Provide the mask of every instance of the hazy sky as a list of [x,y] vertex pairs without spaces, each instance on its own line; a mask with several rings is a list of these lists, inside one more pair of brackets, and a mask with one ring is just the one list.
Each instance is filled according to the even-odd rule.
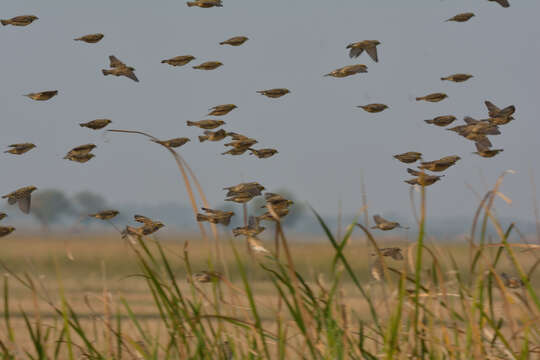
[[[213,206],[223,203],[222,187],[256,179],[270,190],[287,188],[325,214],[335,214],[340,198],[345,212],[352,213],[361,207],[360,179],[363,173],[371,212],[410,214],[406,167],[391,156],[406,151],[422,151],[427,161],[454,154],[463,157],[440,182],[428,188],[429,211],[436,216],[472,215],[478,202],[466,184],[484,192],[482,175],[490,186],[502,171],[513,168],[518,174],[508,176],[501,190],[515,201],[511,207],[500,203],[501,214],[532,219],[530,171],[536,171],[536,185],[540,188],[539,149],[540,65],[540,1],[514,0],[509,10],[484,0],[432,1],[375,0],[297,1],[224,0],[223,8],[204,9],[187,7],[184,1],[121,0],[116,1],[2,0],[0,18],[35,13],[40,19],[28,27],[1,27],[0,103],[2,116],[1,147],[24,140],[36,143],[38,148],[20,157],[1,153],[2,172],[1,193],[31,184],[41,188],[61,188],[71,193],[87,189],[105,195],[113,206],[117,203],[156,204],[170,202],[189,204],[176,164],[164,149],[137,135],[112,134],[80,128],[78,123],[104,117],[114,120],[110,128],[142,130],[163,138],[186,136],[194,139],[180,150],[198,176]],[[449,131],[425,124],[422,120],[445,114],[482,118],[487,115],[483,102],[488,99],[501,106],[516,104],[516,120],[501,128],[503,135],[490,137],[495,147],[506,151],[491,160],[473,155],[474,144]],[[186,127],[186,120],[202,120],[211,106],[232,102],[240,107],[224,117],[226,128],[259,139],[258,147],[276,147],[280,154],[268,160],[248,155],[222,157],[223,143],[198,143],[199,129]],[[111,54],[135,68],[141,83],[100,74]],[[364,55],[350,60],[345,47],[348,43],[367,39],[379,39],[379,64]],[[97,143],[96,157],[84,165],[61,159],[71,147],[90,142]],[[369,73],[342,79],[321,76],[337,68],[354,63],[367,64]],[[187,66],[174,68],[159,62],[163,59],[188,53],[198,58]],[[34,102],[21,94],[58,88],[60,94],[48,102]],[[280,99],[267,99],[254,91],[276,87],[288,87],[292,93]],[[449,94],[449,99],[437,104],[414,101],[414,97],[440,91]],[[441,76],[461,72],[473,74],[475,78],[460,84],[439,81]],[[386,103],[391,108],[379,114],[369,114],[355,106],[374,102]],[[98,45],[75,42],[73,38],[98,31],[106,35]],[[191,66],[207,60],[219,60],[225,65],[214,71],[193,70]],[[466,23],[442,22],[449,17],[468,10],[478,15]],[[241,34],[251,39],[240,47],[219,46],[219,42]]]

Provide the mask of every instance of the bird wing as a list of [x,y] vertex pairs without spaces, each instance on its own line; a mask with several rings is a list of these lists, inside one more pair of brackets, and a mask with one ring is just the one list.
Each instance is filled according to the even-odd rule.
[[421,174],[422,173],[418,171],[410,168],[407,168],[407,172],[412,175],[415,176],[420,176]]
[[477,139],[477,143],[479,143],[479,144],[487,149],[491,148],[492,146],[492,144],[489,139],[485,136],[478,140]]
[[365,49],[367,53],[372,59],[373,61],[378,62],[378,58],[377,49],[375,46],[370,46]]
[[125,76],[135,81],[135,82],[139,82],[138,78],[136,76],[133,71],[127,71],[125,74]]
[[113,55],[111,55],[110,57],[109,55],[110,63],[110,67],[114,68],[121,67],[125,67],[126,65]]
[[493,116],[501,111],[499,108],[489,101],[485,101],[485,104],[488,110],[488,112],[489,116]]
[[515,111],[515,106],[513,105],[511,105],[506,107],[502,109],[501,109],[497,115],[502,116],[508,116],[512,115]]
[[387,222],[386,220],[379,215],[374,215],[373,218],[376,224],[379,224],[377,225]]
[[31,200],[31,196],[25,196],[27,197],[20,198],[18,201],[19,207],[22,212],[26,214],[27,214],[30,212]]
[[510,7],[510,5],[508,1],[509,0],[494,0],[503,7],[506,7],[504,8]]
[[464,117],[464,121],[468,124],[475,124],[479,123],[479,120],[477,120],[469,116],[465,116],[467,117]]
[[351,46],[349,54],[350,58],[355,58],[361,55],[364,49],[362,48],[357,47],[353,47]]
[[151,219],[145,216],[141,215],[134,215],[134,220],[140,223],[147,224],[151,224],[155,222]]

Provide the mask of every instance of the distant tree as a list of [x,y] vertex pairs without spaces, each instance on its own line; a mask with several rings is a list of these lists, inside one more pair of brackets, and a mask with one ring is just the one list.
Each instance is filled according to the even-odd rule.
[[48,230],[50,225],[58,222],[62,217],[74,215],[74,210],[72,204],[62,191],[54,189],[47,189],[36,193],[32,198],[32,207],[31,214],[38,220],[45,230]]
[[78,193],[74,195],[73,200],[82,216],[85,215],[101,211],[106,210],[107,206],[107,202],[104,197],[98,194],[94,193],[90,191],[84,191]]

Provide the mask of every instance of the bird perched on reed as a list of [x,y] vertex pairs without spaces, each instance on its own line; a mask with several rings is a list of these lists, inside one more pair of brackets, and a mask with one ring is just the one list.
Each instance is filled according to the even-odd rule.
[[120,76],[124,76],[136,82],[140,82],[134,73],[135,68],[128,66],[118,59],[114,55],[109,56],[110,64],[111,69],[102,69],[102,73],[106,76],[109,75],[113,75],[118,77]]
[[97,119],[84,123],[82,123],[78,124],[82,127],[85,127],[94,130],[98,130],[103,128],[112,123],[112,121],[108,119]]
[[207,283],[220,280],[224,277],[221,273],[214,271],[209,271],[203,270],[203,271],[195,273],[192,276],[194,280],[200,283]]
[[0,221],[7,217],[7,214],[3,212],[0,212]]
[[48,90],[50,91],[45,91],[33,93],[22,95],[28,97],[33,100],[38,101],[46,101],[50,99],[58,94],[58,90]]
[[225,124],[225,122],[221,120],[216,120],[208,119],[210,120],[191,121],[187,121],[187,126],[195,126],[204,129],[214,129],[224,124]]
[[221,62],[217,61],[209,61],[192,67],[195,69],[204,70],[213,70],[223,65]]
[[405,153],[394,155],[393,157],[404,163],[413,163],[420,159],[422,156],[422,154],[418,152],[405,152]]
[[197,58],[191,55],[184,55],[182,56],[178,56],[168,59],[162,60],[161,63],[168,64],[172,66],[182,66],[187,64],[193,60]]
[[221,7],[223,6],[221,0],[197,0],[193,1],[189,1],[186,3],[188,7],[192,7],[194,6],[202,8]]
[[176,148],[180,147],[184,145],[188,142],[192,140],[186,137],[181,137],[179,138],[175,138],[167,140],[156,140],[152,139],[151,141],[170,148]]
[[374,215],[373,218],[376,224],[376,225],[372,226],[371,229],[379,229],[385,231],[392,230],[396,228],[398,228],[409,229],[406,227],[402,227],[398,222],[394,222],[387,220],[383,218],[379,215]]
[[31,195],[33,191],[37,190],[37,187],[33,186],[27,186],[16,190],[6,195],[2,196],[3,199],[7,199],[9,205],[13,205],[18,203],[20,210],[27,215],[30,211],[31,205]]
[[489,0],[487,1],[495,2],[502,6],[503,8],[507,8],[510,7],[510,4],[508,0]]
[[329,73],[324,75],[325,76],[329,76],[339,78],[341,78],[353,75],[360,73],[367,73],[367,66],[362,64],[358,64],[354,65],[350,65],[339,68]]
[[31,150],[36,147],[36,145],[32,143],[20,143],[18,144],[12,144],[8,146],[12,149],[10,149],[3,152],[17,155],[21,155]]
[[388,106],[384,104],[374,103],[373,104],[369,104],[361,106],[356,106],[359,108],[361,108],[367,112],[372,113],[378,113],[383,111],[388,108]]
[[491,158],[504,151],[503,149],[491,149],[488,147],[483,146],[482,144],[476,143],[475,144],[477,150],[478,151],[473,153],[476,154],[482,157],[487,158]]
[[431,124],[442,127],[448,126],[449,125],[456,120],[456,117],[452,115],[445,115],[441,116],[438,116],[432,119],[424,120],[426,123]]
[[15,227],[11,226],[0,226],[0,237],[4,237],[10,234],[16,230]]
[[227,114],[233,110],[237,108],[237,106],[233,104],[225,104],[221,105],[218,105],[213,107],[209,109],[210,111],[209,116],[222,116]]
[[465,13],[461,13],[454,16],[453,17],[446,20],[444,21],[465,22],[469,20],[473,17],[475,16],[475,14],[471,12],[467,12]]
[[404,181],[410,185],[429,186],[440,180],[445,175],[431,175],[413,169],[407,168],[407,172],[412,175],[417,177],[415,178]]
[[420,169],[433,171],[438,172],[443,171],[454,165],[457,161],[461,159],[459,156],[448,156],[438,160],[426,162],[421,162]]
[[[274,209],[277,208],[283,208],[288,207],[294,203],[293,201],[288,199],[281,195],[280,194],[267,192],[264,195],[266,203],[271,205]],[[267,208],[267,204],[260,207],[263,208]]]
[[377,40],[365,40],[347,45],[346,49],[350,49],[349,54],[350,58],[355,58],[361,55],[364,50],[371,57],[373,61],[378,62],[377,46],[381,43]]
[[[402,249],[398,247],[393,247],[389,248],[385,248],[379,249],[380,252],[382,256],[389,257],[399,261],[404,259],[403,255],[402,254]],[[370,254],[373,256],[377,256],[379,254],[375,253]]]
[[255,217],[251,216],[250,216],[248,221],[248,225],[247,225],[243,227],[238,227],[232,230],[234,237],[241,235],[248,237],[254,237],[256,236],[265,230],[265,228],[260,226],[259,223],[259,219]]
[[74,39],[76,41],[82,41],[88,43],[96,43],[103,39],[104,35],[105,34],[98,33],[94,33],[96,34],[90,34],[79,37]]
[[0,23],[4,26],[8,25],[17,26],[26,26],[34,22],[34,21],[40,19],[36,16],[32,15],[20,15],[22,16],[17,16],[10,19],[4,19],[0,20]]
[[448,97],[446,94],[442,93],[434,93],[424,96],[420,97],[416,97],[416,101],[419,101],[423,100],[429,102],[439,102],[443,100]]
[[199,213],[196,215],[196,219],[198,222],[202,222],[206,221],[215,224],[221,224],[227,226],[230,224],[231,217],[234,216],[234,212],[230,211],[215,210],[203,207],[202,209],[206,214]]
[[244,36],[235,36],[219,43],[220,45],[224,45],[239,46],[243,44],[248,40],[249,40],[248,37]]
[[109,220],[115,217],[119,214],[119,211],[115,210],[106,210],[96,213],[87,215],[90,217],[91,217],[102,220]]
[[258,93],[262,95],[266,96],[270,98],[279,98],[291,92],[289,90],[285,88],[275,88],[274,89],[255,91]]
[[208,130],[203,133],[205,134],[198,137],[200,142],[209,141],[213,141],[213,142],[222,140],[223,139],[227,136],[227,132],[223,129],[221,129],[214,132]]
[[256,156],[261,159],[269,158],[278,153],[278,150],[270,148],[258,149],[258,150],[250,148],[247,150],[251,151],[251,154]]
[[75,147],[68,152],[64,158],[64,159],[68,159],[71,157],[76,156],[89,154],[96,146],[95,144],[86,144]]
[[443,81],[447,80],[448,81],[452,81],[458,83],[466,81],[471,78],[473,77],[473,75],[467,74],[457,73],[459,74],[455,74],[444,77],[441,77],[442,82]]

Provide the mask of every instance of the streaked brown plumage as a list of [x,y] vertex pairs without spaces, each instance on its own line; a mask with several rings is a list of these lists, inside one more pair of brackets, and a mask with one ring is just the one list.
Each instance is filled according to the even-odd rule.
[[372,113],[378,113],[383,111],[388,108],[388,106],[384,104],[374,103],[373,104],[369,104],[361,106],[356,106],[359,108],[361,108],[367,112]]
[[422,97],[416,97],[416,101],[420,101],[422,100],[430,102],[439,102],[443,100],[448,97],[446,94],[442,93],[433,93]]
[[405,152],[405,153],[394,155],[393,157],[404,163],[413,163],[420,159],[422,156],[422,154],[418,152]]
[[105,76],[109,75],[120,76],[124,76],[131,79],[136,82],[139,82],[138,78],[134,75],[135,68],[128,66],[115,57],[114,55],[109,56],[110,64],[111,69],[103,69],[102,72]]
[[488,110],[488,113],[491,118],[505,117],[509,117],[514,114],[516,109],[514,105],[510,105],[502,109],[499,108],[489,101],[485,101],[485,104]]
[[248,149],[253,145],[257,144],[258,142],[257,140],[249,138],[245,139],[237,140],[234,140],[224,145],[240,149],[246,148],[246,150]]
[[487,158],[491,158],[504,151],[503,149],[489,149],[489,147],[486,147],[481,144],[477,143],[475,143],[476,149],[477,147],[477,152],[473,153],[476,154],[482,157]]
[[181,137],[179,138],[175,138],[167,140],[162,141],[160,140],[150,140],[156,143],[160,144],[166,147],[175,148],[181,147],[191,140],[189,138],[185,137]]
[[102,220],[109,220],[115,217],[119,214],[119,211],[115,210],[106,210],[96,213],[87,215],[90,217],[91,217]]
[[216,210],[205,208],[201,209],[207,213],[205,214],[198,213],[196,216],[196,220],[200,222],[205,221],[215,224],[221,224],[227,226],[229,225],[232,216],[234,216],[234,212],[230,211],[226,211]]
[[0,226],[0,237],[2,237],[6,236],[10,234],[16,230],[15,227],[11,226]]
[[360,73],[367,73],[367,66],[362,64],[358,64],[354,65],[350,65],[339,68],[329,73],[324,75],[325,76],[330,76],[332,77],[341,78],[353,75]]
[[445,80],[452,81],[458,83],[466,81],[471,78],[473,77],[473,75],[467,74],[463,74],[459,73],[461,74],[456,74],[450,75],[446,77],[441,77],[441,80]]
[[350,58],[355,58],[361,55],[363,51],[366,51],[373,61],[378,62],[377,46],[381,43],[376,40],[365,40],[363,41],[349,44],[346,48],[350,50],[349,54]]
[[221,0],[197,0],[189,2],[186,3],[188,7],[192,7],[194,6],[202,8],[221,7],[223,6]]
[[444,116],[439,116],[432,119],[426,120],[425,121],[426,123],[431,124],[442,127],[449,125],[456,120],[456,117],[452,115],[442,115]]
[[224,105],[219,105],[215,106],[210,109],[208,109],[212,111],[207,115],[212,116],[222,116],[227,114],[231,111],[237,108],[237,106],[233,104],[222,104]]
[[150,235],[156,232],[160,229],[165,226],[164,224],[158,221],[150,223],[147,223],[137,228],[130,226],[126,226],[125,230],[122,232],[122,236],[125,237],[129,235],[144,236]]
[[248,202],[256,196],[256,195],[247,192],[245,193],[240,193],[236,195],[233,195],[228,198],[225,199],[225,201],[230,201],[238,203],[246,203]]
[[[288,207],[279,206],[271,208],[273,209],[273,213],[280,219],[288,215],[290,211]],[[261,221],[275,221],[274,215],[269,211],[268,211],[262,215],[258,216],[258,220]]]
[[92,159],[96,155],[89,153],[85,153],[87,154],[77,154],[67,155],[63,158],[65,159],[76,162],[81,163],[85,163]]
[[83,123],[78,124],[82,127],[91,128],[89,129],[97,130],[101,129],[105,127],[112,122],[111,120],[107,119],[98,119]]
[[487,1],[495,2],[502,6],[502,7],[506,8],[510,7],[509,1],[507,0],[489,0]]
[[39,19],[37,16],[31,15],[20,15],[22,16],[17,16],[10,19],[4,19],[0,20],[0,23],[4,26],[8,25],[17,26],[26,26],[30,24],[36,20]]
[[35,186],[27,186],[16,190],[6,195],[2,196],[2,198],[6,198],[8,200],[8,204],[11,205],[18,203],[21,211],[26,214],[30,213],[31,201],[31,193],[37,189]]
[[4,152],[7,153],[13,154],[17,155],[20,155],[25,153],[31,150],[36,147],[36,145],[32,143],[20,143],[18,144],[12,144],[8,146],[12,149],[10,149]]
[[465,22],[469,20],[473,17],[475,16],[475,14],[471,12],[465,12],[467,13],[462,13],[458,14],[447,20],[445,21],[464,22]]
[[[378,250],[381,252],[381,255],[387,257],[391,257],[395,260],[402,260],[404,259],[401,248],[397,247],[393,247],[389,248],[382,248]],[[371,254],[372,256],[376,256],[378,255],[376,252]]]
[[208,119],[210,120],[191,121],[187,121],[187,126],[195,126],[204,129],[214,129],[224,124],[225,124],[225,122],[221,120],[212,120]]
[[227,132],[227,136],[229,136],[234,140],[238,140],[247,139],[250,138],[246,136],[238,133],[232,132]]
[[424,170],[428,170],[438,172],[443,171],[454,165],[457,161],[461,159],[459,156],[448,156],[438,160],[426,162],[422,162],[419,168]]
[[445,175],[430,175],[423,172],[408,168],[407,172],[412,175],[417,177],[416,178],[405,180],[405,182],[411,185],[429,186],[440,180]]
[[7,214],[3,212],[0,212],[0,221],[7,217]]
[[290,93],[290,90],[289,90],[285,88],[274,88],[276,89],[271,89],[267,90],[255,91],[260,94],[261,94],[270,98],[278,98]]
[[237,185],[223,188],[223,190],[227,190],[228,192],[226,196],[231,196],[238,193],[249,192],[254,192],[259,194],[259,196],[264,189],[266,188],[257,182],[248,182],[246,183],[241,183]]
[[214,132],[208,130],[204,131],[204,135],[199,136],[199,141],[202,142],[207,141],[205,140],[212,141],[219,141],[223,139],[227,136],[227,132],[223,129],[221,129]]
[[103,39],[104,35],[100,33],[96,33],[94,34],[90,34],[79,37],[74,39],[76,41],[82,41],[88,43],[96,43]]
[[67,153],[64,159],[67,159],[72,156],[77,155],[84,155],[90,153],[97,146],[94,144],[86,144],[75,147]]
[[256,236],[265,230],[265,228],[260,226],[259,225],[259,219],[255,217],[251,216],[249,218],[248,225],[243,227],[238,227],[232,230],[234,237],[241,235],[249,237],[254,237]]
[[233,147],[233,148],[222,153],[220,154],[223,155],[233,155],[235,156],[244,154],[249,148],[250,147]]
[[374,215],[373,218],[376,224],[376,225],[371,227],[371,229],[379,229],[385,231],[391,230],[395,228],[400,228],[409,229],[406,227],[402,227],[398,222],[394,222],[387,220],[383,218],[379,215]]
[[46,101],[50,99],[58,94],[58,90],[52,90],[48,91],[45,91],[33,93],[31,93],[23,95],[37,101]]
[[260,149],[256,150],[256,149],[249,148],[252,154],[256,155],[258,158],[263,159],[271,157],[279,152],[278,151],[278,150],[270,148]]
[[209,283],[209,282],[221,280],[224,276],[220,273],[215,271],[200,271],[202,272],[197,272],[192,275],[194,280],[200,283]]
[[246,42],[248,39],[249,41],[248,37],[242,36],[235,36],[219,43],[220,45],[224,45],[239,46]]
[[195,69],[206,70],[213,70],[223,65],[221,62],[217,61],[209,61],[192,67]]
[[193,60],[197,58],[191,55],[184,55],[182,56],[178,56],[168,59],[162,60],[161,63],[170,64],[168,65],[175,66],[182,66],[187,64]]

